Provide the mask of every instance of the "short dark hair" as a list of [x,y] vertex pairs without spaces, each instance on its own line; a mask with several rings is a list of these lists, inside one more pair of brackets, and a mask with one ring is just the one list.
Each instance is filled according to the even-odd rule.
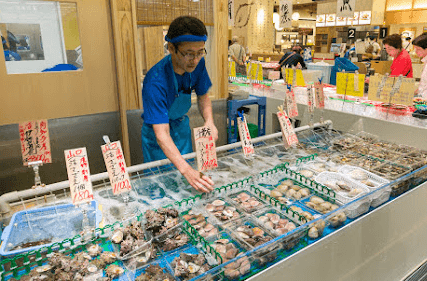
[[427,49],[427,32],[424,33],[415,38],[412,42],[413,45],[420,47],[424,49]]
[[[188,16],[180,16],[172,21],[169,27],[167,35],[168,38],[172,39],[179,36],[188,34],[191,35],[195,35],[200,36],[207,35],[207,30],[203,22],[196,17]],[[181,44],[179,43],[174,43],[175,49]]]
[[401,35],[397,34],[394,34],[387,36],[383,41],[384,46],[386,44],[393,47],[397,49],[402,49],[402,42]]

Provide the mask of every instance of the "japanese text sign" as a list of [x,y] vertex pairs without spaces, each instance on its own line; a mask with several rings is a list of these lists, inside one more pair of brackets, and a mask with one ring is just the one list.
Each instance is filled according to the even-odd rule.
[[314,111],[314,87],[313,89],[312,85],[308,85],[307,88],[307,93],[308,101],[307,103],[308,107],[308,111],[309,113],[313,113]]
[[51,154],[49,133],[47,120],[39,120],[37,121],[32,121],[24,122],[19,124],[19,128],[21,148],[21,153],[23,158],[23,162],[24,166],[27,166],[29,162],[40,161],[44,163],[52,163],[52,159]]
[[299,142],[288,116],[287,115],[285,111],[279,111],[277,114],[281,128],[282,132],[283,140],[286,148],[298,143]]
[[318,82],[316,82],[315,85],[315,96],[316,107],[319,108],[324,108],[325,106],[325,100],[323,88],[323,84]]
[[292,91],[287,90],[286,93],[286,100],[285,104],[286,106],[286,110],[289,114],[289,118],[292,118],[298,116],[298,109],[296,101],[294,92]]
[[113,190],[113,194],[117,195],[131,190],[131,186],[129,176],[125,162],[125,160],[120,142],[118,141],[101,146],[105,164],[109,175],[111,185]]
[[251,139],[247,124],[246,117],[243,117],[243,121],[241,117],[237,118],[239,133],[240,137],[244,154],[246,157],[252,154],[254,154],[254,148]]
[[234,26],[234,0],[228,0],[228,26]]
[[301,68],[294,71],[294,69],[290,68],[285,68],[285,72],[283,73],[282,73],[284,77],[287,84],[294,84],[294,73],[296,73],[296,85],[293,86],[301,86],[301,87],[305,86],[305,83]]
[[263,72],[262,65],[259,63],[250,63],[249,65],[248,63],[246,67],[247,71],[247,79],[252,80],[263,80]]
[[211,129],[208,127],[199,127],[193,129],[194,133],[195,144],[197,160],[198,165],[198,169],[200,172],[218,167],[215,142],[211,134]]
[[[337,94],[344,95],[360,97],[363,97],[364,91],[364,87],[365,75],[361,74],[357,74],[357,75],[358,80],[353,79],[356,74],[352,73],[346,73],[338,72],[336,81],[337,87]],[[355,87],[355,82],[358,81],[358,87]]]
[[93,198],[92,184],[90,180],[90,173],[88,161],[86,147],[81,148],[66,150],[64,152],[66,163],[67,172],[70,185],[70,189],[72,201],[75,205],[91,201]]
[[229,72],[229,76],[234,77],[236,77],[236,65],[234,61],[230,61],[228,62]]
[[284,0],[280,0],[279,9],[279,27],[282,28],[287,27],[291,27],[292,25],[292,16],[293,10],[292,1]]
[[342,17],[353,17],[355,9],[356,4],[356,0],[338,0],[337,3],[337,10],[336,15]]
[[[383,75],[376,75],[370,77],[369,90],[368,95],[368,99],[388,103],[396,104],[400,104],[409,106],[413,104],[413,100],[415,89],[415,78],[402,78],[402,82],[398,90],[391,96],[393,85],[398,82],[398,77],[389,77],[385,79]],[[385,84],[379,92],[379,96],[377,96],[378,89],[380,86],[384,78]]]

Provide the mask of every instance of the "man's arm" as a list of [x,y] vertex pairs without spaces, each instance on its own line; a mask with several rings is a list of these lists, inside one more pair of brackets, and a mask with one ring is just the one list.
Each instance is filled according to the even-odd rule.
[[163,151],[166,156],[177,168],[180,172],[187,180],[189,184],[197,190],[203,192],[208,192],[213,190],[213,181],[206,176],[200,177],[200,173],[192,168],[185,160],[180,153],[180,152],[173,141],[170,135],[170,129],[169,124],[153,124],[153,129],[156,136],[157,141],[160,147]]
[[197,97],[199,110],[205,122],[204,126],[207,126],[211,128],[212,135],[215,141],[218,139],[218,131],[215,125],[214,124],[212,108],[212,104],[210,99],[208,95],[208,93],[205,94],[200,96],[199,94]]

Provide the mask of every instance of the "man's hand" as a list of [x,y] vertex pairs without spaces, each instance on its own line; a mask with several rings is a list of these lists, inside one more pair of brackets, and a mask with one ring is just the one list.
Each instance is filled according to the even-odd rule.
[[189,166],[186,170],[182,172],[182,174],[187,180],[190,185],[198,191],[207,193],[212,191],[213,189],[214,182],[208,177],[195,170]]
[[216,127],[213,122],[207,122],[203,125],[209,127],[211,130],[211,135],[216,143],[217,140],[218,138],[218,131]]

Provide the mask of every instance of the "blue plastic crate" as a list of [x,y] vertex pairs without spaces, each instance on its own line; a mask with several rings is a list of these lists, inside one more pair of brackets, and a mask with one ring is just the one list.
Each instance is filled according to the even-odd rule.
[[[74,236],[78,234],[82,231],[82,223],[83,215],[80,208],[76,208],[73,204],[59,205],[41,208],[19,211],[13,215],[9,224],[3,231],[1,237],[2,243],[0,249],[0,255],[4,257],[11,257],[23,253],[41,248]],[[98,202],[92,201],[87,213],[89,221],[89,225],[98,227],[102,217],[102,213],[98,208]],[[42,240],[51,240],[50,243],[29,247],[12,250],[15,246],[27,243],[40,241]]]
[[354,64],[349,60],[345,58],[336,58],[335,61],[335,65],[332,67],[330,79],[330,84],[335,85],[336,85],[336,73],[338,72],[342,72],[343,70],[347,73],[353,73],[357,70],[359,70],[359,67]]
[[322,73],[322,83],[325,83],[329,84],[330,82],[331,72],[333,65],[327,64],[324,65],[315,63],[307,63],[306,62],[307,70],[320,70]]

